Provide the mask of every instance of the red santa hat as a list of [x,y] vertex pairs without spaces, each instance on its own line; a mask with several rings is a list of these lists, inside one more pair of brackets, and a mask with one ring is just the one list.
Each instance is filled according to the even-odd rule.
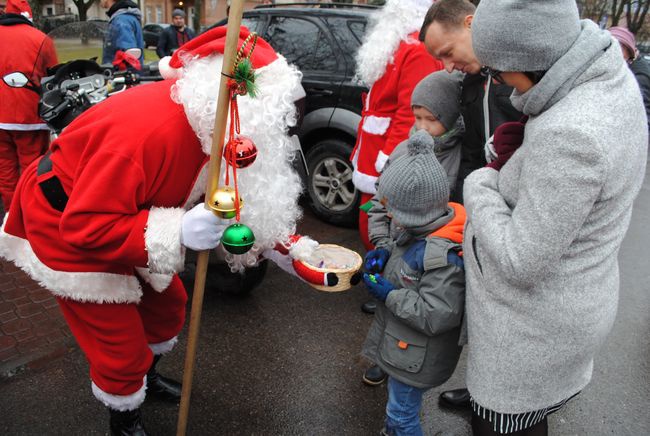
[[5,13],[22,15],[23,16],[30,20],[32,19],[32,11],[30,6],[27,0],[7,0],[6,8]]
[[[159,69],[162,76],[166,79],[180,78],[182,75],[182,69],[186,61],[217,54],[223,54],[225,49],[227,26],[222,26],[210,30],[191,40],[174,52],[173,56],[162,58],[159,62]],[[277,59],[277,55],[271,46],[261,38],[258,37],[251,58],[252,66],[257,69],[268,65]],[[243,25],[240,29],[238,48],[241,48],[244,42],[251,32]],[[247,43],[243,55],[248,57],[252,44],[252,40]]]

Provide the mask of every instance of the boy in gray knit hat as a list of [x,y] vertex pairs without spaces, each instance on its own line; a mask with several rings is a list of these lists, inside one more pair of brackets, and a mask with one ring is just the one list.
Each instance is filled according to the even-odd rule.
[[414,89],[411,99],[412,108],[415,119],[414,131],[425,130],[433,137],[435,155],[447,174],[450,188],[455,189],[460,161],[462,136],[464,132],[464,125],[460,113],[460,101],[461,87],[464,74],[457,71],[450,73],[443,70],[431,74],[422,79]]
[[390,434],[421,434],[419,413],[424,392],[445,382],[454,372],[462,347],[458,345],[463,312],[465,283],[463,262],[460,253],[465,216],[463,206],[448,203],[449,187],[446,174],[433,152],[433,138],[425,131],[416,132],[408,141],[406,153],[392,160],[379,178],[377,194],[397,229],[383,247],[372,251],[377,255],[366,257],[365,267],[368,272],[362,276],[370,294],[380,301],[362,351],[363,355],[377,364],[388,376],[388,402],[386,408],[385,433]]

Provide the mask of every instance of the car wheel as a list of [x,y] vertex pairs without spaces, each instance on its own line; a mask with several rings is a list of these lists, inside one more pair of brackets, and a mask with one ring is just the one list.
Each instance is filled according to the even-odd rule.
[[344,141],[336,139],[327,139],[314,144],[307,153],[306,158],[309,174],[307,180],[307,187],[311,208],[318,217],[332,224],[350,227],[357,226],[358,220],[360,193],[352,183],[353,168],[349,158],[353,147]]

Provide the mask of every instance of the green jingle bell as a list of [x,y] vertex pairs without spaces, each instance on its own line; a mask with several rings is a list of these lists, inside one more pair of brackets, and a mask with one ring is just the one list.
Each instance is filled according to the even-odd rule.
[[244,254],[254,246],[255,238],[253,231],[246,225],[240,223],[236,223],[227,227],[224,231],[221,238],[221,243],[227,251],[233,254]]

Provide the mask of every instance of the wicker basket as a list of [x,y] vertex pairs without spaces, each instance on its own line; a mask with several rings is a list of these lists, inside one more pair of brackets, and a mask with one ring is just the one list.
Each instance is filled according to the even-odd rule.
[[309,283],[312,287],[318,290],[326,292],[336,292],[345,291],[353,287],[350,282],[353,275],[360,270],[362,263],[362,258],[358,253],[341,246],[333,244],[320,244],[319,248],[315,251],[315,255],[320,251],[327,251],[330,253],[333,251],[341,252],[341,257],[350,257],[347,263],[351,265],[349,268],[319,268],[304,261],[300,262],[307,268],[318,272],[327,273],[329,272],[336,273],[339,280],[336,286],[328,286]]

